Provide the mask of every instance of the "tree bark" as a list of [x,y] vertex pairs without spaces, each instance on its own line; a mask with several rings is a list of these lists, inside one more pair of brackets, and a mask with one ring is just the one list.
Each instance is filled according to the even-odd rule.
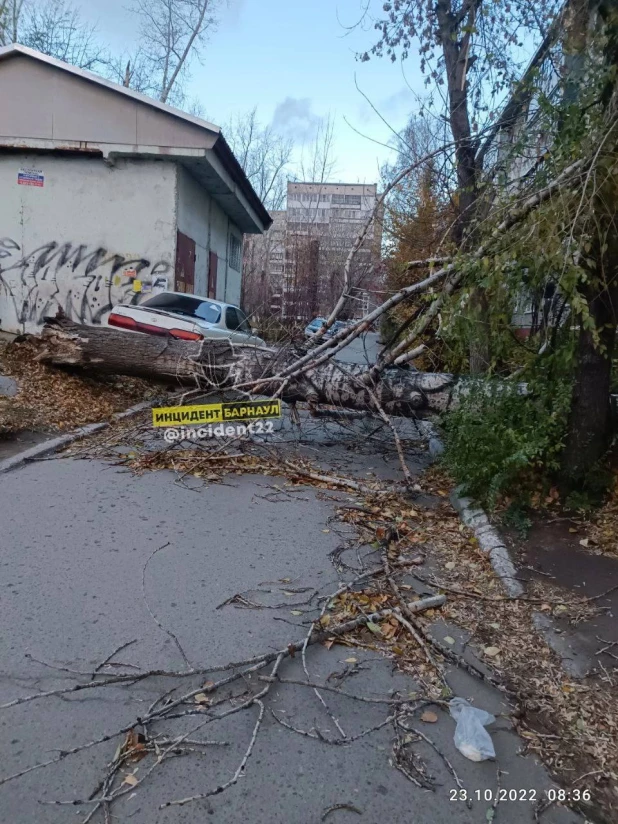
[[589,299],[589,308],[599,334],[599,344],[596,343],[592,331],[581,324],[578,345],[578,360],[575,379],[567,440],[562,459],[562,484],[565,491],[580,487],[608,449],[611,432],[611,419],[610,398],[612,357],[616,334],[616,310],[618,306],[618,290],[615,285],[609,293],[598,293]]
[[[588,479],[609,446],[611,434],[611,416],[610,399],[612,364],[618,327],[618,164],[615,159],[618,146],[618,89],[615,72],[609,72],[602,96],[608,127],[602,150],[596,161],[593,178],[595,185],[590,201],[594,219],[589,248],[581,263],[586,270],[586,277],[579,290],[586,301],[593,329],[582,315],[578,319],[580,328],[577,353],[577,362],[567,438],[562,458],[561,485],[564,491],[579,488]],[[573,76],[571,83],[581,79],[585,50],[588,46],[589,21],[597,0],[578,0],[571,6],[566,22],[565,48],[569,54]],[[613,3],[600,3],[600,13],[605,35],[604,58],[606,66],[614,68],[618,57],[618,14]],[[584,225],[584,239],[591,230]]]
[[450,405],[456,385],[456,379],[450,374],[417,372],[403,369],[388,370],[380,377],[369,373],[367,366],[341,363],[331,360],[312,368],[309,362],[302,373],[292,378],[277,377],[286,367],[296,362],[304,352],[295,347],[254,347],[234,344],[226,340],[206,340],[202,342],[190,342],[116,330],[111,328],[79,325],[65,319],[48,319],[41,335],[44,347],[37,359],[55,365],[116,374],[122,374],[202,388],[205,392],[232,389],[242,392],[277,397],[288,403],[302,401],[359,410],[377,411],[376,401],[388,413],[404,416],[421,416],[442,411]]

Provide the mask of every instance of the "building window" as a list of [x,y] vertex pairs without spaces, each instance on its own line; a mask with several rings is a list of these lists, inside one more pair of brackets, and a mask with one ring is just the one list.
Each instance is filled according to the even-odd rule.
[[241,271],[241,260],[242,246],[241,242],[234,234],[230,233],[229,240],[229,248],[228,263],[231,268],[239,272]]
[[361,206],[361,195],[345,195],[345,203],[350,205],[354,205]]
[[337,204],[345,204],[347,198],[343,195],[333,194],[332,197],[332,203]]

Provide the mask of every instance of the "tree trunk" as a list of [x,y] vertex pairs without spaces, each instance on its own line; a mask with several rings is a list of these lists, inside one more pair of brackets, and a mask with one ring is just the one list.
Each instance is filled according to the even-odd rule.
[[373,378],[365,365],[346,364],[331,360],[311,369],[310,363],[302,374],[284,379],[276,376],[305,353],[292,346],[282,348],[239,346],[225,340],[207,340],[196,343],[121,331],[104,327],[78,325],[65,319],[48,320],[40,336],[45,346],[37,359],[56,365],[109,373],[129,375],[202,388],[206,391],[230,389],[267,396],[276,396],[287,402],[305,401],[359,410],[376,411],[374,397],[387,413],[404,416],[420,416],[445,410],[451,402],[456,383],[452,374],[424,373],[401,369],[386,370],[381,378]]
[[[565,491],[581,486],[608,448],[611,434],[611,414],[610,401],[612,362],[616,341],[618,313],[618,239],[614,227],[618,222],[618,212],[609,215],[603,206],[618,203],[618,171],[614,171],[614,186],[609,186],[611,178],[607,179],[598,199],[598,207],[596,211],[598,234],[592,245],[591,257],[596,263],[596,269],[588,271],[588,279],[582,291],[587,302],[594,329],[587,328],[584,317],[579,318],[580,328],[577,355],[577,363],[567,439],[562,458],[562,485]],[[601,234],[603,226],[607,233]]]
[[[602,97],[609,126],[603,145],[603,154],[599,154],[593,178],[595,185],[591,198],[594,221],[590,246],[582,264],[586,270],[586,278],[580,290],[587,303],[594,329],[587,328],[586,318],[579,316],[580,329],[577,356],[577,364],[567,439],[562,458],[561,483],[564,490],[580,488],[608,449],[611,433],[611,415],[610,400],[612,361],[616,341],[618,320],[618,164],[615,159],[618,146],[618,91],[615,72],[609,72]],[[581,75],[583,53],[588,41],[589,19],[595,5],[587,0],[578,0],[572,7],[567,22],[566,48],[575,67],[574,76]],[[614,3],[600,5],[605,37],[604,56],[606,65],[614,67],[618,58],[618,16]],[[584,239],[591,230],[584,225]]]
[[[612,357],[616,332],[616,320],[611,307],[612,301],[598,294],[589,303],[591,314],[599,331],[600,345],[596,345],[592,331],[581,326],[578,345],[578,361],[570,415],[569,431],[562,462],[563,472],[563,486],[565,490],[580,487],[608,448],[611,431],[611,420],[610,397]],[[614,299],[617,307],[618,300]]]
[[[457,216],[452,229],[451,238],[460,251],[470,250],[474,240],[473,231],[478,205],[480,168],[477,154],[478,142],[472,135],[469,112],[469,86],[467,78],[468,69],[476,57],[470,53],[472,42],[472,32],[480,3],[474,0],[468,4],[468,11],[464,20],[453,8],[450,0],[438,0],[436,7],[439,37],[445,64],[448,92],[450,126],[455,146],[455,164],[457,176]],[[470,370],[472,374],[482,374],[487,371],[491,358],[491,345],[489,323],[489,313],[484,288],[474,285],[470,305],[475,332],[471,340],[469,348]]]

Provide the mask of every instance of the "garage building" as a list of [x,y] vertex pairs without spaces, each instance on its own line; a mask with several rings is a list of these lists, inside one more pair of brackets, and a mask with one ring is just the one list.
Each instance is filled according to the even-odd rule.
[[232,303],[240,302],[243,233],[262,234],[272,222],[218,127],[124,87],[20,45],[0,48],[0,329],[14,333],[36,332],[46,315],[54,315],[60,307],[72,319],[90,324],[103,323],[112,305],[139,301],[166,289],[203,295]]

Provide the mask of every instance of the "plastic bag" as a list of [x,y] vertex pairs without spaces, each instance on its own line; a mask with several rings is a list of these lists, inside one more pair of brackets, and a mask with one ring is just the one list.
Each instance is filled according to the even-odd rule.
[[486,711],[473,707],[463,698],[454,698],[449,703],[450,714],[456,721],[456,727],[454,735],[454,743],[458,750],[467,758],[472,761],[478,762],[483,760],[495,758],[495,752],[492,740],[485,727],[495,721],[495,717]]

